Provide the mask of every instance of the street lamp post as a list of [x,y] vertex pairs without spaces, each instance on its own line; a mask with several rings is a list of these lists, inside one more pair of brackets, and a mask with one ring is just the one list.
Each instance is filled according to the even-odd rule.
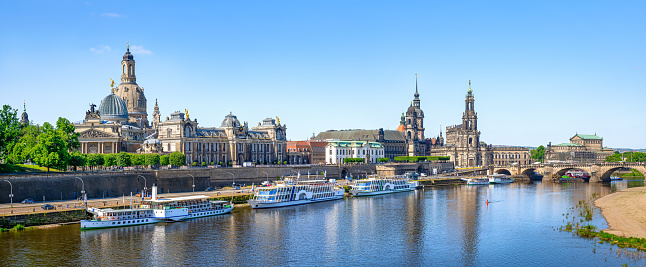
[[11,203],[11,208],[13,208],[13,199],[12,201],[14,194],[13,196],[12,189],[12,185],[10,181],[6,180],[4,180],[10,184],[10,193],[9,195]]
[[83,179],[79,178],[80,177],[75,177],[75,178],[80,180],[82,183],[82,189],[81,193],[83,196],[84,203],[87,208],[87,197],[85,193],[84,187],[84,183]]
[[144,181],[143,195],[141,196],[145,197],[145,195],[147,188],[147,182],[145,177],[141,175],[137,175],[145,180]]
[[235,188],[235,175],[232,173],[230,172],[226,172],[232,175],[233,177],[233,182],[232,186]]
[[195,191],[195,180],[194,182],[195,178],[193,175],[189,174],[193,179],[192,187],[193,191],[194,194]]
[[260,171],[266,174],[266,180],[268,183],[268,173],[264,171]]

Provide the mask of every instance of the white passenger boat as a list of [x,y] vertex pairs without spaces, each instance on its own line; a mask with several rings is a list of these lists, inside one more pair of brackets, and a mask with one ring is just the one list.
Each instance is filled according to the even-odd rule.
[[156,185],[153,185],[153,194],[151,199],[142,201],[141,208],[151,208],[154,212],[155,217],[161,219],[168,221],[178,221],[188,219],[211,216],[229,213],[234,207],[233,203],[226,201],[214,201],[210,200],[210,197],[204,195],[190,196],[171,198],[157,198],[156,189]]
[[211,216],[229,213],[234,208],[233,204],[227,201],[211,201],[208,196],[200,195],[196,196],[192,196],[146,200],[142,201],[142,207],[149,207],[153,209],[156,217],[168,221],[178,221],[188,219]]
[[345,193],[344,189],[334,184],[324,180],[298,181],[294,182],[290,180],[286,180],[273,186],[265,187],[260,187],[255,190],[253,199],[247,201],[253,209],[272,208],[289,206],[307,204],[326,201],[342,199]]
[[498,184],[511,183],[515,180],[508,175],[500,174],[495,174],[493,175],[489,175],[489,183],[494,184]]
[[486,185],[490,184],[490,182],[489,178],[485,177],[475,177],[473,178],[463,178],[467,183],[467,185]]
[[123,209],[119,210],[115,210],[110,208],[106,209],[89,208],[86,210],[94,216],[91,220],[81,220],[81,229],[83,230],[103,228],[119,227],[128,226],[148,224],[156,223],[162,221],[154,216],[153,210],[148,208]]
[[413,191],[418,186],[418,182],[414,181],[409,178],[405,176],[394,176],[392,177],[372,177],[365,179],[357,180],[350,191],[353,196],[367,196],[385,194],[408,191]]

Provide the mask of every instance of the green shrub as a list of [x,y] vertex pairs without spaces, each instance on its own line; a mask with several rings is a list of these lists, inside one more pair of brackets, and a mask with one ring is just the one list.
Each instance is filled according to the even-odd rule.
[[169,155],[162,155],[160,158],[160,165],[165,165],[163,166],[170,165],[170,159]]
[[207,163],[203,161],[202,164],[202,166],[207,166]]
[[146,154],[145,157],[145,165],[151,165],[151,166],[160,164],[160,156],[157,154]]
[[186,165],[186,158],[184,154],[178,151],[176,151],[172,153],[171,152],[169,161],[172,166],[181,166]]

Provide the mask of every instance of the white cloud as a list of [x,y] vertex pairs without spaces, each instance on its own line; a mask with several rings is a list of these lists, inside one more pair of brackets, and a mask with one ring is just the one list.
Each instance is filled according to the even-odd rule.
[[111,51],[111,47],[107,45],[101,45],[96,48],[92,47],[91,49],[90,47],[90,51],[95,53],[98,54],[103,54],[103,53]]
[[101,16],[106,17],[117,18],[122,16],[122,15],[115,13],[102,13]]
[[144,48],[143,46],[131,45],[130,48],[131,53],[136,54],[152,54],[152,52],[151,51]]

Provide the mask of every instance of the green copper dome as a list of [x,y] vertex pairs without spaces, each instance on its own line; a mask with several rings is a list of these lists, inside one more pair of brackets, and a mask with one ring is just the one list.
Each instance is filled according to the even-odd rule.
[[118,96],[113,93],[104,98],[101,102],[99,108],[99,114],[102,120],[128,120],[129,118],[126,103]]

